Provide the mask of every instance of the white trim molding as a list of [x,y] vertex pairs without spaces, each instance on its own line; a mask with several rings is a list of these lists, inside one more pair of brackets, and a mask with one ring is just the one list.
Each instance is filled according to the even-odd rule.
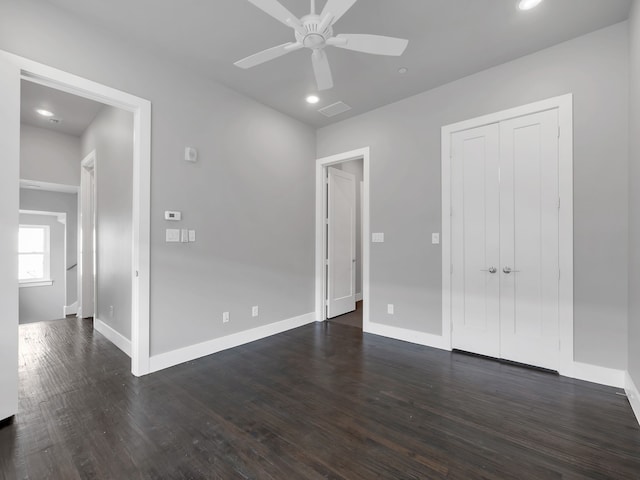
[[355,297],[356,301],[356,302],[363,301],[363,294],[361,293],[356,293]]
[[626,372],[625,379],[625,386],[624,386],[627,397],[630,404],[639,424],[640,422],[640,391],[637,386],[634,382],[629,372]]
[[68,306],[63,306],[63,316],[73,315],[77,315],[78,311],[78,301],[75,301],[75,302]]
[[624,388],[625,382],[625,374],[624,370],[615,369],[579,362],[572,362],[571,367],[560,373],[562,376],[613,387],[620,388]]
[[133,237],[131,245],[132,251],[132,262],[130,274],[132,278],[131,347],[131,370],[134,375],[139,376],[149,373],[150,329],[149,323],[150,305],[150,182],[151,148],[151,102],[147,100],[20,56],[0,50],[0,58],[16,68],[16,71],[22,79],[128,111],[133,114],[134,126],[133,166],[132,219]]
[[[523,116],[555,109],[559,111],[559,189],[561,204],[559,215],[559,230],[560,278],[559,282],[560,362],[558,370],[561,375],[572,377],[575,371],[577,375],[584,370],[574,362],[573,240],[573,94],[560,96],[442,127],[442,155],[441,159],[442,175],[442,329],[444,343],[451,347],[452,320],[451,315],[451,157],[451,138],[454,133],[493,124]],[[607,375],[595,374],[597,378],[608,378]]]
[[128,356],[131,357],[132,347],[131,341],[111,327],[102,321],[94,317],[93,325],[95,330],[97,331],[105,337]]
[[315,323],[316,319],[315,312],[306,314],[263,326],[225,336],[150,357],[150,366],[151,372],[155,372],[175,366],[179,364],[197,359],[229,349],[243,345],[294,329],[308,324]]
[[362,285],[363,315],[363,332],[370,332],[370,218],[370,147],[365,147],[358,149],[318,159],[316,163],[316,205],[315,258],[315,319],[320,322],[327,320],[325,301],[327,297],[326,291],[324,253],[326,249],[324,232],[326,215],[324,199],[326,197],[325,170],[330,166],[354,160],[363,159],[362,217],[362,227],[361,233],[363,241],[362,258]]
[[432,334],[380,324],[370,322],[369,327],[366,333],[382,336],[393,339],[415,344],[444,350],[451,351],[451,345],[447,343],[444,336]]

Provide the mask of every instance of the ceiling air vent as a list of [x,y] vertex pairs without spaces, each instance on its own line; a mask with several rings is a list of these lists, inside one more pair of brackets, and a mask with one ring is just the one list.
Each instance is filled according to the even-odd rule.
[[353,108],[343,102],[340,101],[330,105],[322,108],[317,111],[327,117],[332,117],[343,113],[348,111]]

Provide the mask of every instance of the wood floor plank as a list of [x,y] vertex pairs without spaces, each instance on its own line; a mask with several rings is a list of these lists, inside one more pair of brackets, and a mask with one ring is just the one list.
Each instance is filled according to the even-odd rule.
[[467,355],[441,351],[361,333],[355,315],[316,325],[310,325],[141,378],[131,376],[129,359],[84,321],[73,319],[20,326],[20,411],[15,420],[0,427],[0,479],[262,479],[275,480],[468,479],[516,480],[640,479],[640,431],[627,400],[618,390]]

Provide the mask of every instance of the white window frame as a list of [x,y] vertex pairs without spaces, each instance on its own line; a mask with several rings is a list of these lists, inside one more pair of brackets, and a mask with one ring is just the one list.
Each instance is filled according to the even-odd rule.
[[[50,272],[51,255],[50,242],[50,225],[19,224],[19,229],[39,229],[44,231],[44,248],[42,254],[44,255],[44,274],[42,278],[34,279],[18,279],[20,288],[25,287],[48,286],[52,285],[53,283]],[[19,247],[18,252],[18,257],[24,254],[42,253],[41,252],[21,252]]]

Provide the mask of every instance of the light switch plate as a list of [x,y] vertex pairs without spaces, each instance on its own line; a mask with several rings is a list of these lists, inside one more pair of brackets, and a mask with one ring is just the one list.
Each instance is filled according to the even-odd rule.
[[384,243],[385,239],[384,238],[384,233],[373,233],[372,236],[372,243]]
[[188,232],[189,242],[195,242],[196,240],[196,231],[194,230],[189,230]]
[[394,304],[388,304],[387,307],[387,313],[391,315],[395,314],[394,313]]
[[181,229],[181,242],[184,243],[188,243],[189,241],[188,234],[188,230],[186,229]]
[[164,216],[165,220],[170,221],[180,221],[181,219],[181,212],[179,211],[165,211]]
[[440,242],[440,234],[438,233],[432,233],[432,244],[434,245],[438,245]]
[[252,317],[258,317],[259,315],[259,307],[257,306],[253,306],[252,309]]
[[179,243],[180,241],[180,230],[178,229],[166,229],[166,242],[171,243]]

